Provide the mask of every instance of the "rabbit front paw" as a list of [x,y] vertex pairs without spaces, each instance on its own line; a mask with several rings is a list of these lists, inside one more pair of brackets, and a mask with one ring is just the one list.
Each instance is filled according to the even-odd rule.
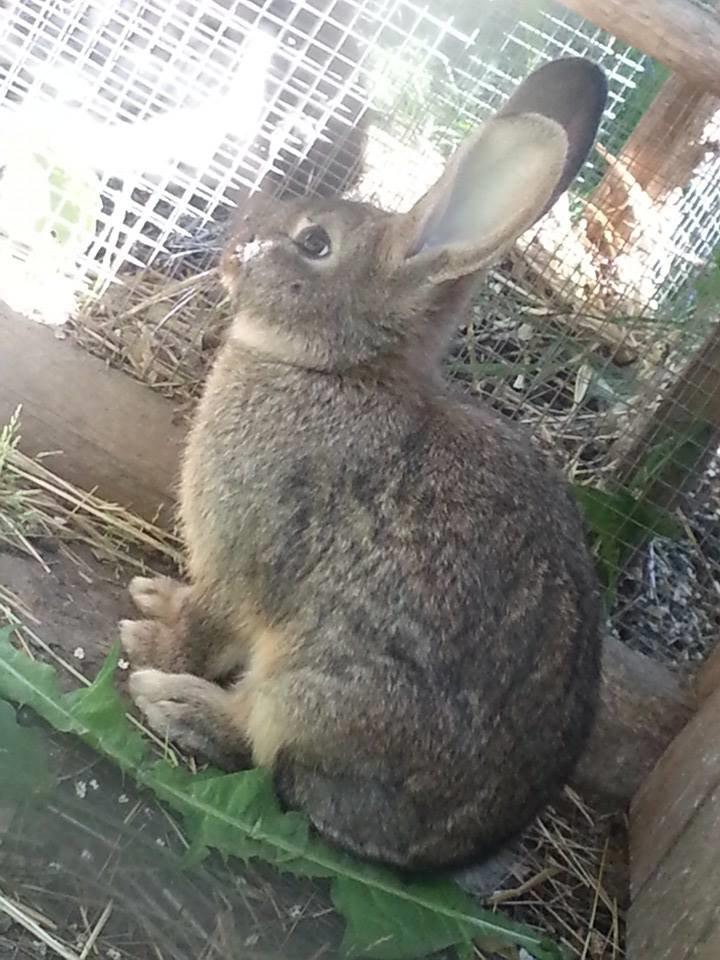
[[167,670],[177,669],[181,661],[180,656],[181,644],[176,630],[159,620],[132,620],[126,619],[119,622],[121,646],[134,667],[154,667]]
[[149,618],[161,620],[169,624],[173,623],[178,619],[183,603],[191,588],[167,576],[147,577],[136,576],[130,581],[129,592],[132,600],[143,615]]
[[193,754],[199,754],[224,769],[235,770],[249,765],[250,751],[242,730],[242,717],[238,712],[236,695],[211,682],[191,674],[169,673],[154,669],[144,669],[133,672],[128,685],[131,697],[151,728],[160,736]]

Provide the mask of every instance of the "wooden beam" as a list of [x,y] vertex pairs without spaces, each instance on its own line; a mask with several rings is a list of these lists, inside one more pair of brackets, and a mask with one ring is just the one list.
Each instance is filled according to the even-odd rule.
[[685,830],[677,839],[640,894],[632,903],[627,915],[627,957],[631,960],[716,960],[720,955],[720,857],[718,853],[718,837],[720,833],[720,786],[716,786],[694,813]]
[[[720,690],[704,701],[700,709],[672,742],[636,795],[631,806],[631,820],[633,825],[632,850],[632,895],[637,897],[655,870],[687,827],[704,799],[720,784]],[[720,887],[717,892],[720,899]]]
[[720,97],[720,17],[691,0],[562,0],[565,6],[632,46],[663,63],[673,71]]
[[103,499],[122,504],[149,520],[156,516],[163,523],[171,523],[176,479],[185,429],[174,422],[173,406],[157,394],[77,347],[70,340],[59,340],[51,329],[16,314],[0,302],[0,425],[8,421],[18,406],[22,405],[20,448],[29,455],[58,451],[46,462],[51,469],[83,489],[95,489]]
[[[720,99],[680,76],[673,74],[667,78],[619,151],[618,158],[632,178],[653,202],[663,201],[673,191],[686,187],[705,158],[712,145],[706,142],[705,131],[720,110]],[[602,183],[596,192],[596,198],[601,189]]]
[[671,203],[675,194],[690,182],[712,146],[707,141],[706,130],[720,111],[720,99],[677,75],[671,75],[666,80],[615,158],[597,144],[598,150],[608,161],[607,171],[589,198],[587,208],[587,234],[600,253],[610,257],[634,252],[641,263],[655,246],[655,216],[649,215],[648,202],[652,203],[657,216],[661,218],[663,204]]
[[631,649],[618,640],[608,637],[604,644],[602,674],[601,701],[594,732],[577,770],[574,782],[579,791],[615,806],[625,804],[635,795],[667,747],[693,716],[696,703],[695,695],[684,676]]
[[627,921],[628,956],[635,960],[713,960],[720,955],[720,861],[717,844],[720,816],[720,695],[719,690],[706,699],[693,719],[683,730],[660,760],[632,804],[630,814],[630,848],[631,904]]

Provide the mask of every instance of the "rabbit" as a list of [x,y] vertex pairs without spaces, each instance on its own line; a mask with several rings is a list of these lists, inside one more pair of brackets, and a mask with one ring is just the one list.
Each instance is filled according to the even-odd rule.
[[156,732],[229,771],[251,763],[270,769],[284,808],[300,809],[325,840],[364,859],[414,873],[478,864],[515,839],[568,780],[591,731],[599,688],[601,596],[581,517],[563,477],[520,428],[443,382],[440,360],[477,279],[567,188],[591,147],[606,99],[605,75],[587,60],[572,58],[545,64],[523,83],[496,117],[480,128],[452,157],[440,179],[408,213],[394,214],[347,200],[279,200],[256,195],[241,213],[220,267],[235,308],[232,326],[208,380],[187,443],[181,482],[181,515],[188,555],[189,583],[137,577],[129,590],[144,619],[121,622],[121,641],[131,661],[130,694]]

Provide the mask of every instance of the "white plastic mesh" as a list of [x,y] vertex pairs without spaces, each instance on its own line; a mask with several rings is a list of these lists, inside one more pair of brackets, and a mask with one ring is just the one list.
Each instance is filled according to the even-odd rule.
[[[309,190],[331,193],[348,186],[391,207],[407,206],[434,179],[450,151],[465,132],[498,106],[521,77],[540,62],[571,53],[587,55],[606,68],[610,83],[610,101],[599,139],[617,150],[632,129],[622,111],[652,65],[638,53],[555,4],[494,0],[472,5],[437,0],[428,8],[406,0],[235,0],[0,0],[0,107],[3,133],[0,143],[0,261],[4,298],[26,300],[16,305],[50,321],[62,319],[84,282],[101,291],[124,267],[150,264],[189,214],[207,220],[264,181],[287,193]],[[678,200],[677,225],[668,241],[674,265],[663,267],[663,282],[674,291],[720,240],[719,161],[712,156]],[[367,140],[364,177],[357,184],[353,166]],[[580,178],[592,186],[600,176],[590,163]]]

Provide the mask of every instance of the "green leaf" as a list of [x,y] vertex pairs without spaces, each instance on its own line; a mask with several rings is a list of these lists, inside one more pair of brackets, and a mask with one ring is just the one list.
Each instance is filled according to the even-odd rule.
[[610,600],[614,598],[616,584],[625,562],[634,549],[640,545],[650,536],[660,536],[674,539],[682,535],[682,529],[673,516],[667,511],[623,488],[610,491],[586,485],[574,485],[574,492],[587,520],[599,562],[600,572]]
[[284,814],[279,807],[266,771],[252,770],[231,774],[224,774],[213,770],[194,775],[184,768],[171,769],[167,763],[159,762],[143,774],[143,781],[158,795],[183,815],[188,834],[192,838],[195,856],[201,849],[214,848],[244,860],[259,857],[278,866],[284,866],[296,873],[314,876],[329,876],[333,872],[319,864],[304,863],[303,855],[309,844],[307,820],[296,814]]
[[112,681],[119,650],[113,649],[96,681],[88,688],[63,695],[53,669],[13,649],[6,632],[0,634],[0,696],[28,705],[60,731],[75,733],[118,764],[182,816],[191,845],[189,860],[196,863],[209,848],[244,859],[259,858],[295,875],[330,879],[333,901],[348,923],[343,947],[348,956],[398,960],[421,957],[439,949],[457,946],[465,956],[472,941],[489,948],[521,945],[537,960],[563,960],[559,948],[543,939],[530,928],[510,922],[491,912],[482,910],[452,882],[443,880],[409,882],[389,870],[364,863],[327,845],[311,833],[307,820],[300,813],[283,813],[274,794],[270,773],[259,769],[230,774],[212,770],[193,775],[188,769],[150,758],[144,739],[130,724]]
[[451,882],[436,880],[403,882],[389,871],[374,867],[375,884],[341,877],[333,885],[333,902],[339,912],[349,918],[343,945],[346,955],[352,957],[371,957],[380,960],[408,960],[452,946],[469,946],[478,938],[487,951],[511,944],[524,947],[538,960],[558,960],[562,955],[554,944],[545,944],[527,929],[489,911],[479,911],[472,899]]
[[[95,748],[105,755],[110,757],[125,770],[131,770],[138,767],[148,754],[147,742],[138,730],[131,726],[126,717],[126,707],[114,683],[114,676],[120,654],[120,645],[118,641],[111,650],[100,672],[91,686],[69,693],[65,699],[74,721],[79,726],[72,731],[79,733]],[[80,733],[80,727],[86,732]]]
[[642,498],[649,499],[648,495],[656,483],[665,483],[677,489],[683,488],[712,442],[715,432],[715,426],[708,421],[698,420],[693,423],[679,426],[665,425],[645,458],[633,474],[632,481],[633,490]]
[[41,734],[36,730],[19,726],[16,717],[16,711],[12,705],[4,701],[0,701],[0,804],[4,804],[8,801],[24,801],[48,794],[55,780],[50,769],[48,755]]
[[64,703],[63,695],[58,684],[56,672],[50,665],[33,660],[14,648],[9,640],[10,629],[0,630],[0,694],[4,698],[30,707],[59,732],[80,732],[78,725]]
[[59,686],[56,671],[48,664],[33,660],[14,648],[9,640],[9,629],[0,632],[0,696],[30,707],[55,729],[64,733],[73,733],[81,737],[92,746],[111,758],[125,770],[133,770],[148,753],[146,742],[140,733],[131,726],[127,720],[123,703],[113,684],[113,675],[119,655],[119,644],[114,647],[93,685],[64,695]]

